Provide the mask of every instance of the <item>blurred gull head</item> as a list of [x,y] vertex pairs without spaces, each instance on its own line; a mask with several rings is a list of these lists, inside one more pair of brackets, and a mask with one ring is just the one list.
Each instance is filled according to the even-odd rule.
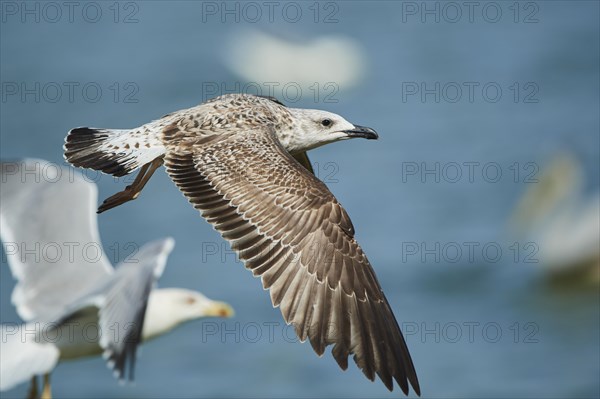
[[224,302],[212,300],[208,298],[199,292],[181,288],[164,288],[159,290],[154,290],[150,293],[147,312],[142,335],[144,339],[150,339],[167,332],[173,329],[183,323],[205,317],[222,317],[226,318],[233,317],[234,311],[230,305]]

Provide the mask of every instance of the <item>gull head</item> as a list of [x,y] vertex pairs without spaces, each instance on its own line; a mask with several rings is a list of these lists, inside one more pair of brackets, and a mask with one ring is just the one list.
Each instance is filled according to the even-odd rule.
[[211,300],[199,292],[191,290],[179,288],[163,288],[161,289],[154,289],[150,294],[143,329],[143,339],[149,339],[167,332],[183,323],[205,317],[219,317],[228,318],[234,316],[234,310],[230,305],[224,302]]
[[354,138],[377,139],[379,135],[371,128],[353,124],[349,122],[339,115],[330,112],[319,110],[290,108],[288,109],[292,116],[292,122],[291,127],[277,132],[279,139],[285,148],[291,153],[306,151],[334,142]]

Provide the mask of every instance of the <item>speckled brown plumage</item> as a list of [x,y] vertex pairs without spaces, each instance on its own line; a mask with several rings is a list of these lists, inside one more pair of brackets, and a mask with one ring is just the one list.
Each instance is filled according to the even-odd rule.
[[[328,346],[333,344],[332,354],[342,369],[347,369],[349,355],[371,381],[378,375],[389,390],[393,390],[395,380],[406,394],[410,384],[418,395],[420,390],[414,367],[399,327],[370,264],[354,237],[354,228],[346,212],[325,185],[314,176],[305,150],[347,137],[340,133],[356,126],[331,113],[325,114],[341,126],[335,139],[326,139],[312,133],[313,113],[286,107],[273,99],[237,94],[219,97],[193,108],[172,113],[158,120],[127,132],[98,129],[90,137],[82,138],[73,130],[67,138],[66,157],[73,164],[112,172],[116,165],[121,167],[118,173],[128,172],[159,157],[163,157],[168,174],[194,207],[221,233],[255,276],[260,276],[264,288],[269,288],[273,305],[279,307],[286,322],[292,324],[301,340],[308,340],[320,356]],[[304,143],[297,133],[305,131],[309,136]],[[138,143],[150,145],[149,149],[139,148]],[[314,111],[314,115],[322,116],[325,111]],[[318,119],[314,128],[319,130]]]
[[[318,355],[323,354],[327,345],[334,345],[332,353],[341,368],[347,368],[347,357],[354,353],[356,363],[371,381],[377,373],[388,389],[393,390],[393,377],[404,391],[408,393],[408,380],[419,393],[419,387],[414,367],[397,323],[366,256],[354,238],[354,229],[348,215],[324,184],[297,164],[279,143],[269,128],[235,134],[221,135],[216,140],[202,140],[185,147],[167,144],[165,163],[169,175],[188,199],[231,245],[255,276],[260,276],[264,287],[270,289],[273,306],[279,306],[286,322],[292,324],[301,341],[308,339]],[[185,143],[186,132],[180,130],[175,136]]]

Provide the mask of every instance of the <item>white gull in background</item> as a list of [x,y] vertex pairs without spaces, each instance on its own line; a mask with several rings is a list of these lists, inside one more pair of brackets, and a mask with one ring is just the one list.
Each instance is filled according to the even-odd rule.
[[551,277],[562,280],[600,283],[600,192],[597,188],[587,196],[584,193],[585,174],[578,160],[571,153],[561,153],[553,158],[541,171],[537,183],[533,183],[521,198],[511,219],[511,226],[517,238],[531,241],[536,245],[538,251],[535,255],[540,265]]
[[45,161],[31,159],[23,161],[2,163],[0,199],[0,232],[10,268],[18,282],[12,294],[12,301],[19,315],[27,323],[20,325],[3,324],[0,345],[0,392],[32,379],[31,397],[37,392],[36,375],[44,375],[43,398],[50,397],[49,374],[60,360],[103,354],[118,379],[133,379],[136,351],[139,342],[162,335],[184,322],[208,316],[230,317],[234,312],[227,303],[209,300],[199,292],[177,288],[154,289],[175,242],[170,237],[145,244],[134,256],[113,268],[103,253],[81,251],[86,246],[101,250],[96,217],[97,187],[78,174]]

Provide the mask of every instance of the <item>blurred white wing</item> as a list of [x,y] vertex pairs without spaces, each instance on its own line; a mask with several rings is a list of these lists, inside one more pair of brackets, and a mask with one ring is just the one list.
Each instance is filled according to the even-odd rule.
[[41,160],[29,159],[15,162],[2,162],[1,167],[0,194],[0,235],[11,271],[18,282],[12,294],[12,300],[20,316],[26,321],[37,320],[62,312],[69,303],[83,295],[112,273],[113,269],[104,254],[99,238],[96,216],[97,189],[94,184],[88,182],[73,170]]
[[70,306],[66,314],[60,318],[64,321],[72,321],[78,317],[87,314],[95,307],[99,317],[99,330],[111,333],[102,334],[99,342],[104,351],[104,356],[119,379],[134,380],[134,369],[137,346],[141,343],[141,336],[149,295],[157,280],[162,274],[169,254],[173,248],[175,242],[171,237],[151,242],[143,246],[134,258],[118,265],[112,277],[95,291]]
[[36,330],[33,326],[21,325],[8,325],[2,324],[0,327],[2,338],[0,341],[0,391],[8,390],[28,380],[34,376],[48,373],[52,371],[56,365],[60,354],[55,345],[51,344],[35,343],[34,336],[31,332]]

